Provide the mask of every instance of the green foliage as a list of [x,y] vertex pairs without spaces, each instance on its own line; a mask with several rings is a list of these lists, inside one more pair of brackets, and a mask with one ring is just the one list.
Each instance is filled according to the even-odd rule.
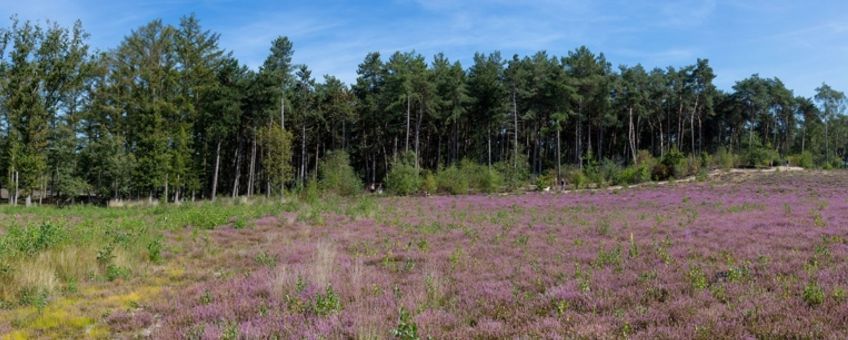
[[397,325],[391,332],[393,337],[398,339],[407,340],[416,340],[420,339],[418,332],[418,328],[417,324],[413,321],[411,315],[404,308],[400,308],[398,320]]
[[636,184],[648,181],[650,181],[651,177],[651,172],[649,166],[646,164],[640,164],[626,167],[621,169],[614,173],[613,177],[612,182],[616,184]]
[[421,178],[418,171],[415,167],[415,153],[409,152],[401,155],[393,162],[389,171],[386,177],[386,185],[388,190],[393,193],[399,195],[409,195],[418,191],[421,187]]
[[808,284],[804,288],[802,296],[804,301],[811,307],[819,305],[823,303],[825,298],[825,293],[823,289],[813,282]]
[[689,160],[685,155],[675,148],[673,148],[664,154],[659,163],[656,164],[651,171],[651,177],[656,180],[666,180],[672,178],[680,178],[689,174]]
[[814,168],[815,166],[813,155],[810,151],[805,151],[799,154],[791,155],[788,158],[791,165],[802,167],[808,169]]
[[506,190],[510,191],[517,190],[527,183],[530,177],[529,160],[524,152],[519,152],[517,158],[513,159],[511,154],[511,158],[494,164],[493,166],[503,180],[503,184]]
[[349,196],[357,194],[361,192],[363,186],[361,181],[350,164],[349,155],[345,152],[341,150],[336,150],[330,152],[323,158],[319,167],[319,185],[322,190],[331,192],[343,196]]
[[43,222],[37,227],[32,226],[28,227],[23,227],[13,226],[9,228],[7,234],[0,236],[3,245],[0,249],[7,247],[21,253],[31,255],[55,246],[63,242],[69,238],[65,229],[49,222]]
[[162,259],[161,260],[161,255],[162,245],[161,238],[156,238],[147,244],[148,260],[154,263],[160,263]]
[[422,180],[422,184],[421,191],[427,193],[435,193],[439,189],[438,184],[438,179],[433,173],[429,171],[425,171],[425,173]]
[[314,308],[315,313],[320,316],[324,316],[332,314],[341,310],[341,304],[340,299],[336,292],[333,290],[332,286],[327,286],[325,292],[317,294],[315,303]]
[[566,173],[565,177],[568,183],[571,183],[575,189],[581,189],[586,187],[589,182],[589,178],[579,169],[574,169],[567,172]]
[[438,189],[440,192],[444,192],[456,195],[461,194],[467,194],[469,190],[469,181],[464,171],[455,165],[452,165],[438,172],[437,177]]
[[708,287],[709,283],[705,274],[700,267],[695,266],[690,268],[687,274],[691,287],[696,290],[700,289],[704,289]]
[[266,169],[269,179],[274,188],[278,188],[281,196],[284,192],[284,184],[291,180],[293,173],[293,169],[290,162],[292,155],[292,135],[278,126],[274,125],[272,126],[264,127],[259,130],[259,143],[267,152],[262,161],[263,168]]

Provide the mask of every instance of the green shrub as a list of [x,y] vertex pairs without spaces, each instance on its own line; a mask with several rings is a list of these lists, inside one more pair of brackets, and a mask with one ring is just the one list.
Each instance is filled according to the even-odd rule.
[[745,156],[745,162],[747,166],[752,167],[768,167],[773,165],[779,158],[777,151],[768,147],[756,146],[752,146],[746,151]]
[[728,151],[725,147],[719,147],[714,157],[713,158],[714,166],[725,170],[733,168],[737,165],[736,156],[732,153]]
[[461,168],[462,176],[466,178],[470,188],[478,192],[491,193],[499,191],[503,185],[503,179],[500,174],[495,169],[485,166],[470,162],[464,161],[461,164]]
[[824,302],[825,294],[822,288],[815,283],[811,283],[806,285],[803,292],[803,300],[810,306],[814,306],[822,304]]
[[556,185],[556,173],[554,169],[549,169],[548,171],[542,174],[537,175],[534,180],[537,190],[542,190],[546,188],[553,187]]
[[324,316],[332,314],[341,310],[341,304],[340,299],[337,293],[333,290],[332,286],[327,286],[325,293],[321,294],[322,293],[317,294],[315,303],[314,308],[316,314],[320,316]]
[[396,338],[404,340],[415,340],[420,339],[417,332],[417,325],[412,319],[409,313],[402,307],[399,312],[398,324],[396,328],[392,330],[392,335]]
[[648,181],[651,179],[651,172],[649,167],[645,164],[643,165],[635,165],[623,168],[617,172],[613,178],[613,183],[623,185],[636,184]]
[[653,156],[651,152],[647,150],[640,150],[637,152],[635,164],[637,165],[644,166],[648,167],[650,169],[657,161]]
[[586,187],[590,180],[585,176],[584,172],[579,169],[572,169],[574,170],[567,171],[565,175],[566,181],[572,185],[576,189],[581,189]]
[[661,158],[660,162],[653,166],[651,170],[651,177],[655,180],[666,180],[673,177],[678,178],[686,176],[689,172],[690,162],[688,158],[676,148],[673,148]]
[[415,166],[415,154],[411,152],[407,152],[399,156],[397,160],[393,161],[391,168],[386,176],[386,185],[388,190],[393,193],[399,195],[408,195],[417,192],[421,187],[421,178]]
[[799,154],[789,156],[789,163],[792,165],[801,167],[806,168],[812,168],[815,166],[812,153],[808,151],[805,151]]
[[348,196],[360,193],[362,189],[362,184],[361,180],[356,174],[353,168],[350,164],[349,155],[345,152],[340,150],[336,150],[328,153],[321,162],[319,169],[319,181],[321,190],[332,192],[342,196]]
[[67,236],[66,230],[54,224],[48,222],[44,222],[37,227],[32,226],[24,227],[13,226],[8,229],[8,234],[2,237],[4,245],[0,248],[10,248],[22,253],[31,255],[59,244],[66,240]]
[[421,191],[427,193],[436,193],[438,189],[438,182],[436,177],[431,171],[426,171],[422,179]]
[[440,171],[437,176],[438,190],[441,192],[446,192],[454,195],[467,193],[469,189],[469,182],[462,170],[454,165],[452,165]]
[[528,182],[530,174],[529,162],[525,153],[519,151],[517,159],[510,159],[500,162],[494,164],[494,168],[499,174],[506,189],[511,191],[518,189]]

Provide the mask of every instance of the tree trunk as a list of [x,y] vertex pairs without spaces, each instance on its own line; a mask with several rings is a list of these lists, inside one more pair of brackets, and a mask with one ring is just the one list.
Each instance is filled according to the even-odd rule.
[[164,188],[164,192],[163,199],[164,203],[167,203],[168,201],[169,193],[169,189],[168,174],[165,175]]
[[254,130],[254,134],[251,145],[251,157],[249,167],[249,173],[247,193],[248,198],[254,194],[255,178],[255,166],[256,160],[257,138]]
[[405,147],[405,151],[409,151],[410,126],[410,98],[408,94],[406,99],[407,99],[406,121],[406,130]]
[[632,160],[635,165],[636,162],[636,146],[634,126],[633,119],[633,110],[632,105],[629,109],[629,131],[628,135],[631,152]]
[[487,151],[488,159],[487,157],[488,162],[488,166],[491,167],[492,160],[491,159],[491,137],[490,126],[487,126]]
[[221,165],[221,141],[219,138],[217,147],[215,149],[215,170],[212,176],[212,202],[215,202],[215,197],[218,193],[218,170]]
[[419,150],[420,144],[419,145],[420,137],[420,132],[423,113],[423,103],[419,102],[419,109],[416,126],[415,141],[415,168],[417,173],[419,169],[420,148]]
[[314,172],[315,179],[317,179],[318,174],[319,158],[320,139],[316,137],[316,144]]
[[241,159],[241,155],[240,151],[241,147],[241,140],[242,139],[238,138],[239,140],[237,144],[234,158],[235,162],[235,174],[233,183],[232,196],[234,198],[238,197],[239,191],[239,186],[241,171],[241,165],[240,167]]
[[561,144],[560,138],[561,130],[559,126],[557,126],[556,135],[557,141],[556,145],[557,171],[557,186],[561,188],[562,181],[561,164],[561,148],[560,144]]
[[300,181],[303,186],[305,181],[306,171],[306,161],[307,163],[306,154],[306,127],[303,123],[301,131],[301,153],[300,176]]
[[[175,188],[175,194],[174,203],[179,203],[180,199],[180,191],[181,191],[180,187],[176,187],[178,188]],[[175,183],[180,183],[180,177],[178,174],[177,178],[177,182]]]
[[14,171],[14,182],[15,186],[14,197],[14,205],[18,205],[19,195],[19,173],[18,171]]
[[514,138],[513,145],[514,143],[513,163],[513,167],[517,167],[518,145],[518,130],[517,107],[517,103],[515,90],[513,90],[512,97],[513,107],[514,129]]

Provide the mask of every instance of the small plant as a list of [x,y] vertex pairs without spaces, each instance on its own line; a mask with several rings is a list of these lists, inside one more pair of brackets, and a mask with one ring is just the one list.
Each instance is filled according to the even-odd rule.
[[119,266],[113,264],[109,264],[106,268],[106,277],[107,281],[113,281],[120,278],[125,279],[129,278],[130,274],[129,269]]
[[634,239],[633,233],[630,233],[630,238],[629,240],[630,244],[629,251],[629,255],[632,259],[639,256],[639,252],[638,247]]
[[611,225],[608,219],[604,218],[603,218],[596,224],[596,228],[595,228],[598,235],[603,236],[608,236],[610,232],[611,226]]
[[213,300],[213,298],[210,291],[209,290],[205,290],[203,294],[201,295],[200,299],[200,303],[204,305],[206,305],[210,304]]
[[148,254],[148,258],[150,262],[157,263],[161,262],[161,257],[162,243],[160,238],[156,238],[147,245]]
[[236,229],[242,229],[246,227],[248,225],[247,224],[246,220],[242,217],[237,217],[233,222],[233,228]]
[[255,261],[260,265],[270,268],[272,268],[276,266],[277,258],[267,253],[267,251],[263,251],[255,257]]
[[220,340],[237,340],[239,337],[239,331],[237,323],[231,323],[226,326],[221,334]]
[[691,287],[696,290],[703,289],[707,288],[709,283],[706,276],[700,267],[694,266],[696,267],[691,267],[687,275]]
[[803,293],[803,300],[811,307],[819,305],[824,302],[825,294],[824,290],[820,287],[813,281],[805,286]]
[[324,294],[317,294],[314,309],[316,314],[320,316],[324,316],[329,315],[341,310],[341,305],[339,297],[335,292],[332,287],[333,286],[328,286]]
[[392,330],[392,336],[398,339],[409,340],[416,340],[420,339],[417,331],[418,329],[417,325],[412,319],[409,313],[402,307],[399,311],[398,323],[396,328]]
[[555,307],[554,305],[557,315],[557,316],[561,316],[567,312],[569,308],[569,304],[568,301],[564,300],[559,300],[555,302]]
[[110,243],[109,243],[99,250],[98,250],[96,258],[97,262],[102,266],[106,266],[110,264],[115,257],[113,253],[115,247]]

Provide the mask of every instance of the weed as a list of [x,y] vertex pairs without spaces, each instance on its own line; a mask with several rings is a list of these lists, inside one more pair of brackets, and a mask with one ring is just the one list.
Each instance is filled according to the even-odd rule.
[[413,321],[408,311],[407,312],[402,306],[399,311],[399,314],[397,326],[391,332],[393,337],[404,340],[416,340],[420,339],[418,333],[418,328],[417,324]]

